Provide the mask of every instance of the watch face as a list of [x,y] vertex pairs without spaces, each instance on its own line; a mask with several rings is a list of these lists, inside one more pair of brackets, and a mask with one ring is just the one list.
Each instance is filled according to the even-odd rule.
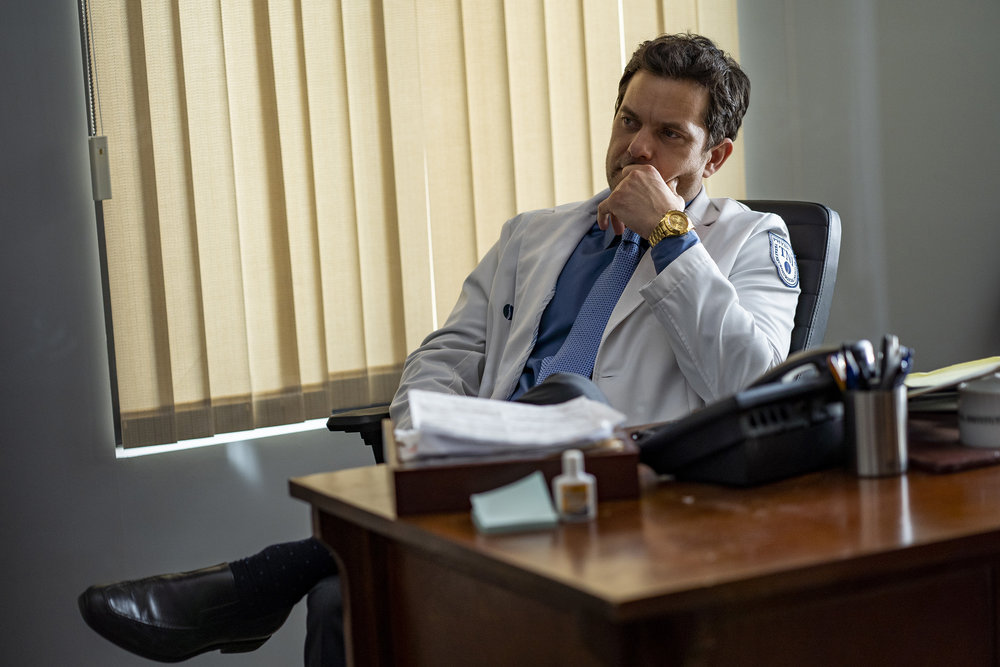
[[669,230],[669,235],[678,235],[686,233],[688,230],[688,219],[684,213],[675,211],[669,213],[667,217],[667,226]]

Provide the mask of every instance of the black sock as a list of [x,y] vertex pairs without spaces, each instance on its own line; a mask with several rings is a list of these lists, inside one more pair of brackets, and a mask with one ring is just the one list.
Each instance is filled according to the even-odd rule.
[[325,546],[313,537],[305,540],[269,546],[253,556],[228,563],[234,576],[237,591],[243,601],[263,613],[287,609],[297,603],[319,581],[338,572],[335,561]]

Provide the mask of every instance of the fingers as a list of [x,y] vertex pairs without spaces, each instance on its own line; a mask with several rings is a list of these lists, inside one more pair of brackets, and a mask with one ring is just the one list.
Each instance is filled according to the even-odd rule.
[[637,163],[624,166],[622,169],[623,180],[633,173],[644,173],[650,177],[657,181],[662,181],[668,185],[675,192],[678,185],[679,177],[674,177],[668,180],[651,164],[640,164]]
[[[623,233],[626,226],[612,214],[608,212],[601,211],[601,207],[599,205],[598,216],[598,225],[601,230],[606,230],[610,225],[613,229],[615,234],[619,235]],[[604,207],[604,202],[600,205]]]
[[599,227],[602,231],[606,230],[610,222],[609,214],[604,211],[605,206],[607,200],[603,200],[598,206],[597,221]]
[[608,217],[614,232],[616,235],[620,235],[624,233],[625,227],[624,223],[618,220],[618,218],[613,215],[609,215]]
[[619,236],[627,226],[644,238],[648,237],[665,212],[676,208],[683,209],[682,198],[678,193],[679,177],[675,176],[666,182],[651,164],[631,164],[622,169],[623,178],[619,181],[611,193],[598,207],[598,225],[601,230],[607,230],[610,226]]

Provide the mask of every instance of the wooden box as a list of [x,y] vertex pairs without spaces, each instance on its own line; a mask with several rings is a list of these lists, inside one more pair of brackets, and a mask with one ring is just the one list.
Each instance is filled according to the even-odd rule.
[[[450,462],[446,459],[424,462],[401,463],[395,458],[396,446],[390,427],[384,425],[383,431],[388,463],[392,472],[397,516],[439,512],[467,511],[471,509],[470,495],[492,490],[520,479],[538,470],[543,473],[548,484],[562,470],[560,453],[533,458],[475,459],[467,457]],[[609,500],[635,498],[639,496],[638,463],[638,449],[628,438],[624,437],[585,451],[585,470],[596,477],[598,502]]]

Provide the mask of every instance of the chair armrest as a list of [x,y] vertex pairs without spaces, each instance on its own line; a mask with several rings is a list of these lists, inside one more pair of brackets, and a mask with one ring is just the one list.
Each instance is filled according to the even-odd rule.
[[359,433],[366,445],[372,447],[376,463],[384,463],[384,453],[382,433],[382,421],[389,418],[389,404],[383,404],[364,408],[349,410],[334,410],[327,421],[327,428],[331,431],[339,431],[349,433]]

